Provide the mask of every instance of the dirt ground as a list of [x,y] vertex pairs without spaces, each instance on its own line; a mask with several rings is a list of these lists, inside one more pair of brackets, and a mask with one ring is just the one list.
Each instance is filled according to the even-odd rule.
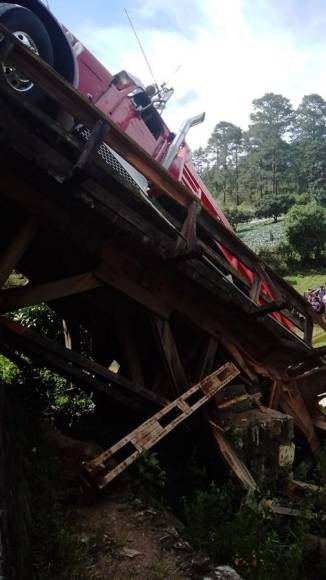
[[195,577],[187,573],[189,549],[187,543],[181,539],[176,528],[172,524],[174,519],[152,508],[146,508],[141,501],[128,499],[125,494],[116,491],[86,505],[77,508],[74,514],[74,527],[76,531],[78,541],[86,545],[90,561],[87,575],[93,580],[184,580]]

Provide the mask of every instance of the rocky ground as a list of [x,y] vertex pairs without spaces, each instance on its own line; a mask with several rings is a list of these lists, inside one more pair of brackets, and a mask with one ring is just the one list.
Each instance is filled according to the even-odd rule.
[[136,497],[129,484],[117,480],[103,492],[97,493],[81,483],[79,469],[83,454],[88,455],[92,446],[63,436],[57,431],[47,435],[58,468],[57,472],[62,479],[61,483],[66,492],[65,501],[66,511],[74,538],[74,542],[82,554],[83,568],[82,577],[73,580],[220,580],[225,579],[236,580],[240,577],[228,567],[214,568],[206,556],[195,552],[182,536],[183,524],[166,508],[152,506],[150,500]]

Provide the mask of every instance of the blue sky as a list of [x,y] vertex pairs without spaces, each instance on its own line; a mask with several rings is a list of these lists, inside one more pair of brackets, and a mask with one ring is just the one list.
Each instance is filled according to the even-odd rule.
[[288,97],[297,107],[303,95],[317,92],[326,98],[326,0],[91,0],[49,0],[53,13],[113,72],[126,68],[147,83],[152,81],[124,13],[125,7],[131,16],[159,82],[169,79],[179,64],[180,69],[173,79],[175,94],[165,115],[171,129],[176,130],[185,118],[205,110],[207,115],[205,124],[194,129],[188,140],[193,147],[204,144],[217,121],[226,120],[245,127],[248,123],[252,100],[272,91]]

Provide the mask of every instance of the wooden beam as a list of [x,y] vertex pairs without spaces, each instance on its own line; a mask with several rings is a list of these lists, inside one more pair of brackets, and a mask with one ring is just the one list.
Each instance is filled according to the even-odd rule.
[[[138,458],[142,451],[150,449],[159,441],[206,403],[219,391],[239,374],[238,369],[231,363],[226,363],[209,376],[188,390],[118,442],[109,449],[103,452],[85,466],[85,471],[92,479],[98,488],[102,489]],[[108,462],[112,459],[119,463],[113,467]],[[118,455],[123,456],[120,460]]]
[[314,323],[313,325],[313,320],[309,314],[306,314],[304,322],[304,339],[307,344],[311,346],[312,342],[313,330]]
[[320,444],[313,422],[300,391],[295,382],[288,383],[282,385],[282,391],[280,401],[280,405],[283,411],[293,417],[295,424],[298,428],[305,436],[310,446],[311,450],[315,456],[318,456],[320,448]]
[[0,288],[2,287],[19,262],[28,247],[36,232],[38,227],[38,222],[34,217],[30,217],[24,224],[11,242],[0,258]]
[[260,295],[262,283],[262,280],[260,275],[257,271],[254,276],[254,281],[249,293],[251,299],[256,305]]
[[103,283],[90,272],[81,274],[62,279],[35,285],[29,285],[17,288],[12,288],[0,291],[0,313],[4,313],[24,307],[38,304],[77,294],[103,286]]
[[172,332],[169,322],[153,314],[150,317],[159,349],[165,367],[175,393],[179,394],[189,386],[189,380],[184,369]]
[[210,420],[211,430],[216,443],[223,457],[228,465],[245,488],[252,493],[256,491],[257,487],[256,483],[248,469],[244,463],[239,457],[231,442],[223,432],[223,430],[216,424]]
[[199,252],[199,247],[197,245],[197,217],[201,211],[202,207],[199,202],[194,200],[191,204],[188,209],[187,215],[181,230],[181,237],[179,237],[176,243],[175,248],[172,254],[173,258],[187,257],[192,255],[196,248]]

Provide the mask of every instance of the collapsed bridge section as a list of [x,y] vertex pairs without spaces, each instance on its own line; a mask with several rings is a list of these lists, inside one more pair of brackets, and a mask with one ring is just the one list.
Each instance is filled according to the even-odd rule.
[[[99,111],[35,55],[29,52],[1,26],[0,55],[30,78],[57,103],[61,118],[72,118],[74,129],[69,130],[43,110],[23,102],[8,92],[5,86],[0,87],[1,210],[0,281],[2,287],[13,270],[21,272],[28,280],[26,286],[0,290],[0,314],[4,315],[28,305],[47,303],[64,319],[66,346],[53,343],[3,316],[0,320],[0,348],[5,355],[15,360],[24,352],[71,379],[80,387],[100,392],[102,397],[114,400],[123,418],[124,409],[133,410],[133,428],[225,364],[233,363],[240,373],[241,395],[266,413],[279,409],[292,416],[298,430],[303,433],[313,452],[318,452],[319,442],[316,429],[324,429],[323,417],[319,410],[318,399],[326,389],[325,348],[312,349],[313,324],[326,328],[321,316],[311,311],[305,300],[202,206],[199,199],[170,175]],[[248,475],[216,431],[223,405],[218,412],[216,396],[206,406],[206,418],[215,438],[242,480],[249,481]],[[150,192],[144,190],[131,179],[117,155],[145,177],[150,186]],[[80,351],[80,327],[86,328],[92,338],[92,351],[87,359]],[[227,256],[234,256],[251,275],[245,276]],[[107,371],[114,359],[119,363],[119,373]],[[233,395],[228,396],[222,404],[232,406]]]

